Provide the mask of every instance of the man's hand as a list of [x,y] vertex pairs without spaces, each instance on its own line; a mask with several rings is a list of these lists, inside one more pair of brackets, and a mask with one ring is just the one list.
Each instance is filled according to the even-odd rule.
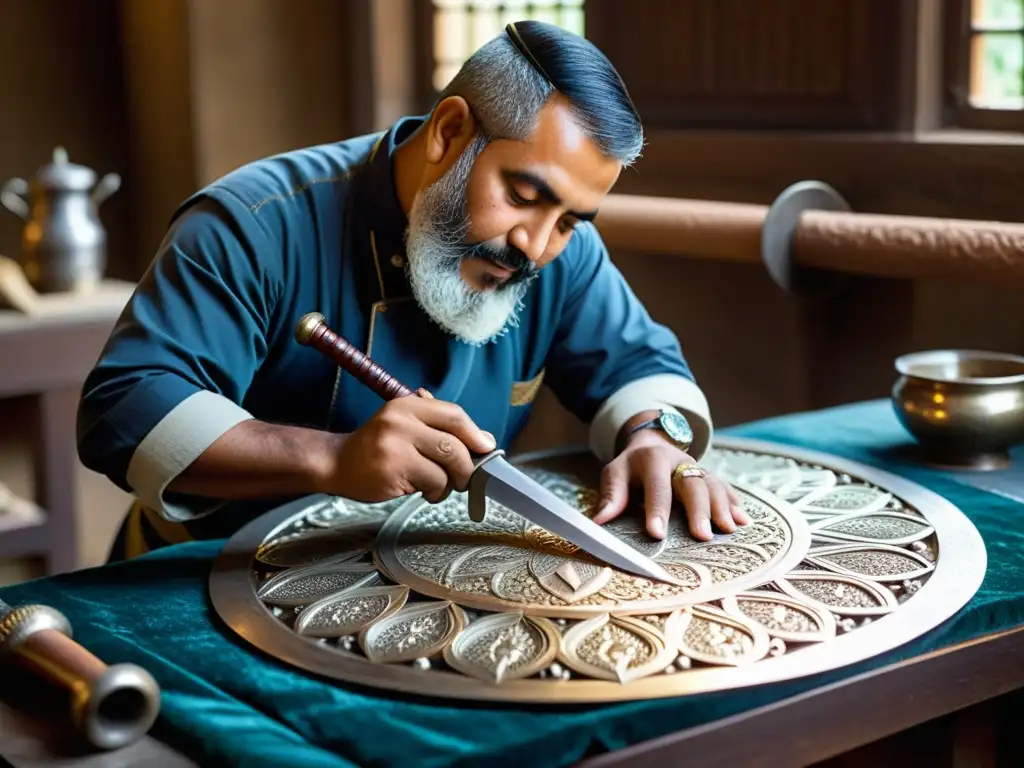
[[325,481],[325,492],[364,502],[384,501],[420,491],[431,502],[440,501],[451,486],[464,487],[473,471],[471,452],[486,453],[496,449],[495,438],[477,427],[461,407],[453,403],[437,400],[421,389],[420,396],[402,397],[386,403],[374,416],[355,432],[341,437]]
[[647,529],[654,538],[664,539],[673,498],[677,498],[685,507],[690,535],[699,540],[711,540],[713,523],[723,533],[733,533],[737,526],[749,524],[750,520],[742,510],[738,496],[727,483],[709,474],[704,477],[673,478],[673,471],[681,464],[696,464],[695,460],[672,443],[660,432],[647,429],[635,432],[621,454],[605,467],[601,481],[601,505],[594,521],[600,524],[610,521],[622,513],[626,507],[631,486],[643,487]]

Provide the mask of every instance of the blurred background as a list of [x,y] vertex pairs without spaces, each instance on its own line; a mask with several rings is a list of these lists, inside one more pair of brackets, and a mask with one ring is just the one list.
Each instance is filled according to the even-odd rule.
[[[550,20],[589,37],[617,64],[646,123],[650,146],[634,172],[625,173],[614,192],[768,204],[788,185],[806,179],[824,180],[838,190],[856,211],[1022,221],[1024,172],[1024,3],[1019,0],[582,0],[570,2],[470,2],[414,0],[0,0],[0,183],[9,178],[34,179],[61,146],[72,162],[121,177],[122,185],[99,209],[107,238],[105,274],[112,286],[101,301],[64,296],[39,318],[13,308],[0,309],[0,484],[52,512],[37,536],[0,512],[0,582],[103,561],[129,497],[79,465],[74,450],[74,409],[78,391],[132,285],[148,265],[174,208],[190,193],[241,164],[270,154],[383,129],[399,116],[429,111],[434,95],[469,54],[514,19]],[[888,395],[898,353],[935,347],[967,347],[1024,353],[1024,311],[1018,292],[985,282],[856,278],[843,294],[827,301],[799,301],[782,293],[758,265],[694,258],[681,243],[679,255],[653,255],[617,249],[612,256],[653,315],[677,332],[720,425]],[[522,448],[581,442],[586,432],[543,394]],[[20,261],[24,220],[0,207],[0,255]],[[67,551],[48,566],[37,555],[54,545]]]

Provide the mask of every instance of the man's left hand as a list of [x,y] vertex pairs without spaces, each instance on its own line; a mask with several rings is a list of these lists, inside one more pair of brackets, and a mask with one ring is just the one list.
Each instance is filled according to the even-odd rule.
[[628,503],[630,487],[643,488],[647,529],[656,539],[664,539],[673,499],[678,499],[685,507],[689,531],[694,538],[704,541],[712,539],[712,522],[722,533],[733,533],[738,525],[747,525],[750,521],[742,509],[738,495],[726,482],[708,473],[684,478],[674,471],[682,465],[696,465],[694,458],[653,430],[642,430],[633,435],[622,452],[604,468],[601,480],[601,503],[594,521],[601,524],[611,521],[624,511]]

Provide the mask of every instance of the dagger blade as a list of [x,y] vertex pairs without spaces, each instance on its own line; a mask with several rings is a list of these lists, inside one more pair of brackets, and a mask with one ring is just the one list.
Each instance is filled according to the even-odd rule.
[[[632,548],[505,461],[498,450],[479,458],[469,482],[469,517],[478,523],[483,520],[487,496],[552,533],[560,536],[596,558],[622,570],[666,583],[688,586],[649,558]],[[296,328],[295,337],[298,343],[312,347],[323,353],[385,400],[415,395],[413,390],[400,382],[347,341],[327,327],[322,313],[311,312],[303,317]]]
[[480,493],[554,534],[558,535],[609,565],[654,580],[681,586],[687,586],[651,559],[631,547],[605,528],[597,524],[509,463],[502,456],[495,456],[478,468],[471,479],[470,494]]

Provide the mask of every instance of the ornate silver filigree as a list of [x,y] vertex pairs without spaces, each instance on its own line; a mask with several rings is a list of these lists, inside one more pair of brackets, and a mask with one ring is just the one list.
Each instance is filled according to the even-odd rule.
[[561,636],[553,623],[541,617],[528,617],[520,612],[494,614],[478,619],[461,632],[444,651],[445,661],[453,668],[465,674],[494,683],[529,677],[549,666],[558,653]]
[[[488,500],[487,531],[468,519],[466,498],[455,494],[439,505],[412,501],[385,521],[376,542],[376,561],[394,579],[424,594],[483,610],[525,610],[532,615],[571,618],[598,616],[609,611],[622,615],[665,611],[726,596],[734,591],[770,581],[775,573],[782,575],[808,552],[811,537],[806,522],[787,505],[776,505],[753,489],[739,491],[752,524],[738,533],[705,542],[690,538],[681,514],[670,520],[670,531],[662,541],[649,537],[639,515],[623,515],[606,526],[631,545],[682,578],[684,585],[656,583],[600,564],[571,544],[538,527],[500,505]],[[584,514],[592,514],[595,494],[564,478],[554,480],[551,473],[535,474]]]
[[732,616],[710,605],[689,607],[675,612],[666,619],[665,635],[688,658],[710,664],[720,664],[736,666],[753,663],[762,659],[769,652],[770,638],[764,628],[742,616]]
[[295,630],[300,635],[323,638],[343,637],[360,633],[374,624],[398,611],[405,605],[409,592],[407,588],[399,586],[357,586],[326,597],[304,608],[296,617]]
[[878,544],[882,543],[897,546],[910,544],[929,538],[935,531],[922,517],[894,511],[882,511],[868,514],[856,512],[820,519],[810,525],[812,533],[835,540]]
[[725,613],[735,618],[759,625],[772,637],[791,643],[809,643],[826,642],[834,638],[836,631],[835,619],[830,611],[816,608],[808,602],[765,590],[740,593],[723,599],[722,606]]
[[805,515],[837,515],[853,513],[865,515],[884,509],[893,496],[869,485],[856,485],[850,484],[832,488],[821,493],[811,494],[800,506]]
[[896,609],[898,604],[892,592],[883,585],[852,576],[845,576],[825,571],[808,570],[789,573],[785,579],[778,579],[776,585],[788,595],[813,607],[846,616],[876,616],[890,613]]
[[368,585],[373,582],[379,581],[380,577],[375,567],[371,564],[363,564],[342,562],[338,564],[323,564],[290,570],[273,577],[262,584],[257,591],[258,597],[267,605],[288,606],[307,605],[328,596],[352,587]]
[[674,659],[678,652],[666,642],[665,637],[648,623],[628,616],[614,616],[604,613],[575,625],[563,635],[559,656],[560,660],[575,671],[594,678],[626,683],[663,671]]
[[449,601],[431,601],[404,605],[402,609],[384,618],[361,632],[359,636],[359,645],[370,661],[383,664],[427,659],[440,654],[462,630],[466,623],[465,615],[459,607]]
[[[773,679],[770,665],[807,657],[809,670],[831,669],[829,658],[864,658],[864,646],[886,649],[885,629],[899,636],[901,606],[920,597],[956,549],[947,541],[939,548],[940,527],[905,494],[858,476],[856,467],[836,470],[825,460],[807,461],[776,453],[716,446],[701,463],[735,485],[752,524],[704,543],[690,538],[678,511],[663,541],[648,537],[639,514],[626,513],[608,525],[615,533],[671,571],[683,585],[659,584],[610,568],[502,506],[490,503],[483,523],[469,520],[465,495],[456,493],[434,506],[415,495],[376,506],[322,496],[295,507],[259,540],[249,581],[282,630],[313,645],[329,675],[352,664],[389,668],[387,675],[351,673],[354,680],[431,693],[436,685],[454,695],[491,698],[508,689],[520,700],[525,686],[538,686],[535,699],[570,698],[579,684],[580,699],[623,698],[606,686],[658,696],[662,690],[689,691],[719,685],[685,681]],[[521,463],[523,469],[583,514],[595,514],[599,470],[594,461],[570,458]],[[977,535],[965,519],[960,521],[959,538]],[[960,563],[974,583],[981,583],[976,566]],[[947,576],[946,591],[961,583],[958,574]],[[913,631],[923,631],[924,623],[917,617]],[[557,694],[543,692],[557,681]]]
[[914,551],[883,544],[858,544],[823,547],[814,550],[805,560],[809,565],[851,576],[865,578],[878,582],[899,582],[916,579],[926,575],[934,569],[934,564]]
[[313,529],[276,537],[259,548],[255,554],[255,559],[265,565],[278,568],[303,567],[330,562],[339,562],[358,558],[371,547],[376,536],[378,526],[352,526],[325,530]]

